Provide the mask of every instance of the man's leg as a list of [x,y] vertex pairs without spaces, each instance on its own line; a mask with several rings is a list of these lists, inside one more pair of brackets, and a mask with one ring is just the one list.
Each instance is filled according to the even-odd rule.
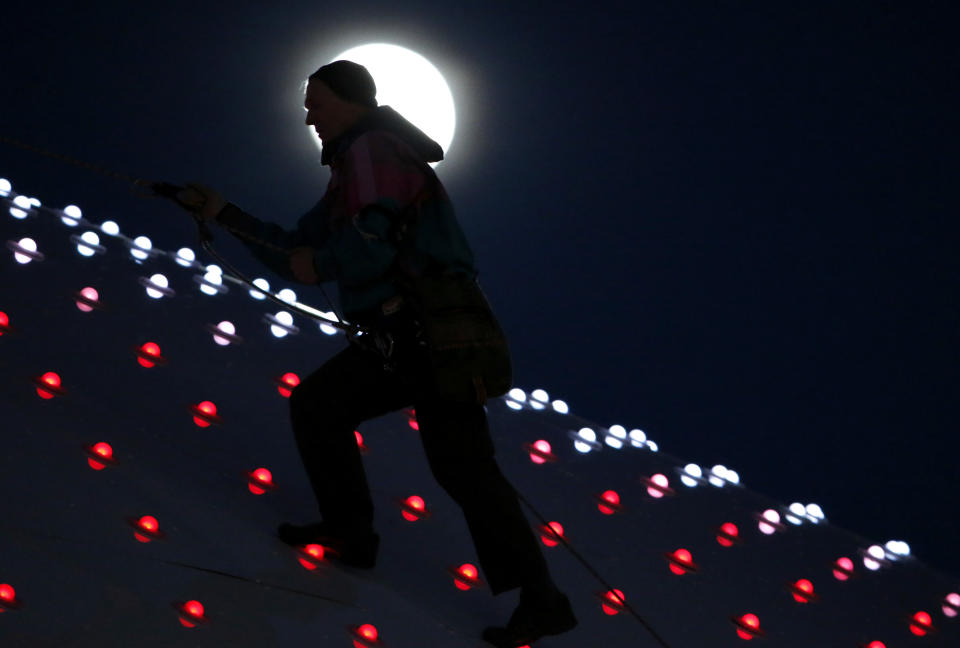
[[372,529],[373,507],[368,484],[354,432],[360,423],[410,405],[412,400],[409,387],[392,372],[385,370],[381,356],[351,344],[299,384],[292,392],[290,399],[291,422],[302,461],[310,480],[324,521],[348,529]]
[[496,463],[494,446],[490,436],[485,411],[481,405],[459,405],[422,397],[416,408],[422,442],[433,473],[439,483],[462,508],[477,551],[479,561],[493,593],[497,594],[522,586],[526,590],[550,590],[554,587],[544,558],[530,525],[522,512],[516,493]]

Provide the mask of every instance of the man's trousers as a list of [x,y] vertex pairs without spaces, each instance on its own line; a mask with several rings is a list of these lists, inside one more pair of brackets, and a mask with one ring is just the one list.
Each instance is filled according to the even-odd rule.
[[462,509],[477,552],[477,558],[494,595],[520,586],[550,582],[547,566],[533,531],[522,512],[516,493],[497,465],[484,406],[447,403],[432,395],[426,379],[427,356],[425,347],[418,343],[415,322],[403,313],[394,316],[392,366],[387,368],[382,354],[353,342],[294,388],[290,400],[292,425],[299,451],[325,521],[350,529],[369,530],[372,526],[374,508],[354,431],[360,423],[406,407],[414,406],[423,448],[435,479]]

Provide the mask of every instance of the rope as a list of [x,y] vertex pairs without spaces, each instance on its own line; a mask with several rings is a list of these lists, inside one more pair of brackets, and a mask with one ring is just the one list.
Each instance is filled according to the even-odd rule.
[[28,144],[15,139],[0,135],[0,141],[35,153],[56,159],[69,164],[90,170],[105,176],[132,184],[136,183],[135,179],[129,176],[92,163],[76,159],[66,155],[50,151],[41,147]]

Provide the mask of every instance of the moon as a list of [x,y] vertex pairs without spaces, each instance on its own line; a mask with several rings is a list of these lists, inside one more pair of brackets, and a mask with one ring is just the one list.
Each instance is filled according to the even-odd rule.
[[[411,50],[396,45],[381,43],[359,45],[345,51],[332,60],[350,60],[367,68],[376,83],[378,104],[390,106],[441,146],[446,156],[454,137],[456,121],[454,101],[448,85],[439,70],[423,56]],[[430,164],[435,167],[439,162]],[[313,141],[319,143],[314,136]]]

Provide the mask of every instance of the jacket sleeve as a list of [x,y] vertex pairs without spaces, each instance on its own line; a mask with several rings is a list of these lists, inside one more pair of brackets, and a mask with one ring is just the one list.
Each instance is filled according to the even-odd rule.
[[331,245],[318,249],[313,262],[319,276],[336,275],[349,285],[358,285],[374,281],[383,276],[392,265],[398,250],[388,239],[388,232],[399,214],[414,201],[423,188],[427,180],[412,151],[396,137],[383,132],[374,131],[363,134],[354,141],[346,153],[342,168],[343,206],[352,221],[337,232]]
[[233,203],[227,203],[215,219],[241,241],[246,248],[260,261],[283,279],[292,282],[297,281],[290,268],[289,253],[293,248],[321,243],[316,238],[322,230],[319,224],[324,206],[321,200],[299,219],[297,229],[288,232],[278,225],[262,221],[256,217],[245,212]]

